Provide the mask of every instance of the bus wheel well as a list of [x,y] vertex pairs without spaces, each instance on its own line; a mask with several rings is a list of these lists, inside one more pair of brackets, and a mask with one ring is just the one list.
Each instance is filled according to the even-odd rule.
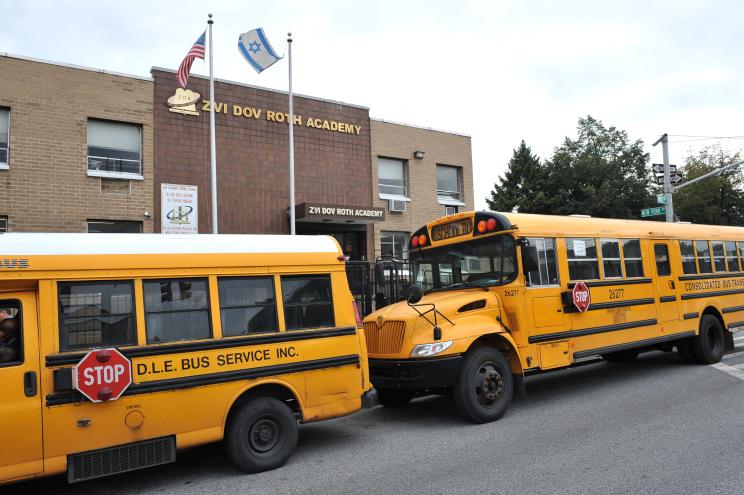
[[508,361],[513,373],[521,375],[523,371],[520,358],[516,350],[508,340],[498,334],[487,334],[478,338],[472,343],[470,348],[472,349],[479,346],[486,346],[495,348],[504,354]]
[[302,420],[302,413],[298,399],[292,391],[287,387],[274,383],[269,383],[256,386],[249,389],[244,392],[235,400],[228,413],[226,423],[226,427],[230,422],[232,417],[242,406],[245,403],[251,399],[258,397],[270,397],[279,400],[287,405],[298,420]]
[[725,324],[722,316],[718,310],[715,307],[709,306],[707,307],[706,307],[701,316],[706,315],[711,315],[718,319],[722,329],[726,330],[726,326]]

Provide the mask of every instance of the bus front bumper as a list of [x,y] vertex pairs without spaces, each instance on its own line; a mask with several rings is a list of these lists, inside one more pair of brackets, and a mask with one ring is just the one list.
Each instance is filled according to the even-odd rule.
[[437,358],[423,359],[389,360],[381,359],[369,359],[369,365],[371,381],[376,388],[385,389],[402,389],[415,390],[445,388],[454,385],[457,378],[462,359],[462,355]]

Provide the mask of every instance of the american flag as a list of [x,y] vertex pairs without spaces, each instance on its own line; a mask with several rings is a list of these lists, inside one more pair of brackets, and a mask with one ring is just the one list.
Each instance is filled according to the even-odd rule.
[[177,77],[178,83],[181,88],[185,88],[187,84],[188,78],[192,64],[195,58],[198,58],[204,60],[205,56],[205,40],[206,30],[197,40],[191,48],[183,60],[177,72]]

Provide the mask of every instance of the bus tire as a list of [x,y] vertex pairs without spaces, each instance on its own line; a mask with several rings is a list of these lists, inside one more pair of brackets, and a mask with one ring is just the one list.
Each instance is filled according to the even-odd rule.
[[626,350],[620,351],[604,354],[601,355],[604,360],[611,362],[630,362],[636,360],[640,353],[639,349],[630,349]]
[[514,388],[512,371],[503,354],[494,348],[486,347],[477,347],[466,354],[453,390],[453,400],[460,413],[468,419],[476,423],[485,423],[497,420],[503,416],[511,403]]
[[686,363],[692,364],[697,362],[692,350],[691,345],[690,339],[682,339],[677,342],[676,345],[677,352],[682,360]]
[[691,348],[694,356],[699,364],[711,364],[719,362],[723,356],[724,341],[723,330],[719,321],[715,316],[708,314],[702,316],[700,323],[700,330],[698,335],[691,339]]
[[293,413],[288,406],[275,398],[261,397],[247,400],[232,417],[228,426],[225,436],[225,445],[228,456],[237,467],[246,472],[253,473],[274,469],[283,465],[289,458],[295,449],[298,438],[298,424]]
[[385,389],[378,389],[377,390],[380,404],[386,407],[400,407],[408,404],[413,397],[413,392],[407,390]]

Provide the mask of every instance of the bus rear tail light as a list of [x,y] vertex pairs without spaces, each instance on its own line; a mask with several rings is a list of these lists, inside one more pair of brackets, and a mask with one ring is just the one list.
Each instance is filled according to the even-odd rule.
[[487,228],[485,220],[480,220],[477,225],[477,229],[479,233],[485,233]]
[[357,304],[355,300],[352,300],[352,302],[356,323],[356,327],[357,329],[361,329],[363,328],[363,324]]
[[422,234],[418,236],[418,240],[419,246],[423,246],[426,245],[427,241],[427,237],[423,234]]
[[414,248],[417,247],[418,247],[419,243],[419,238],[420,237],[416,236],[412,238],[411,243]]

